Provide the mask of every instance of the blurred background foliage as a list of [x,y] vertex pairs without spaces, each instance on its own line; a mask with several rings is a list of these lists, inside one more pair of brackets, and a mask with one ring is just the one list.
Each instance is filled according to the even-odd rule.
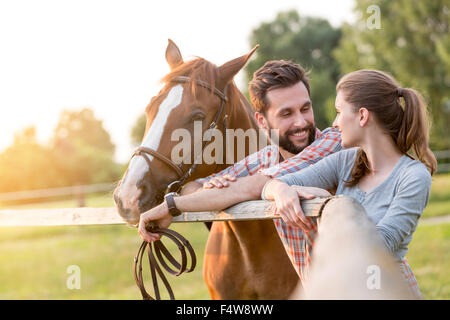
[[[260,45],[254,57],[245,68],[246,81],[250,81],[254,72],[268,60],[279,59],[291,60],[300,64],[310,72],[311,94],[317,127],[323,129],[331,125],[334,118],[335,85],[343,74],[362,68],[375,68],[389,72],[405,87],[414,87],[424,95],[428,103],[432,121],[431,142],[432,151],[450,149],[450,0],[425,1],[415,0],[356,0],[354,11],[357,18],[354,23],[333,27],[326,19],[304,16],[293,10],[278,13],[272,21],[263,22],[252,30],[249,36],[249,46]],[[14,191],[116,181],[124,170],[125,165],[114,162],[115,147],[101,120],[96,118],[92,109],[85,108],[79,111],[67,110],[62,113],[51,140],[46,146],[36,142],[36,128],[30,127],[16,134],[14,143],[0,154],[0,192]],[[131,144],[136,145],[141,142],[145,130],[146,115],[142,113],[129,133]],[[367,24],[374,14],[368,8],[375,5],[379,7],[380,28],[372,28]]]
[[332,53],[337,46],[341,37],[340,29],[333,28],[327,20],[320,18],[302,17],[294,10],[279,13],[273,21],[263,23],[252,31],[250,38],[250,46],[261,45],[256,52],[256,57],[249,62],[245,69],[246,76],[248,81],[252,79],[253,73],[268,61],[281,59],[293,61],[303,66],[310,74],[311,99],[313,103],[315,121],[318,128],[323,129],[329,126],[334,120],[334,109],[335,87],[340,74],[338,63]]
[[[342,29],[343,35],[339,46],[334,52],[343,74],[362,68],[372,68],[384,70],[391,74],[405,87],[412,87],[420,91],[427,100],[433,124],[431,138],[431,146],[432,150],[450,149],[450,0],[425,1],[415,0],[400,0],[396,1],[378,0],[357,0],[355,11],[359,20],[354,24],[343,24]],[[380,7],[381,29],[367,29],[366,21],[372,13],[367,13],[367,8],[372,5],[376,5]]]
[[0,154],[0,192],[5,192],[57,187],[115,181],[119,178],[122,172],[122,166],[114,161],[114,153],[115,147],[110,138],[109,134],[104,128],[101,120],[97,119],[91,109],[85,108],[80,111],[65,110],[61,115],[53,136],[48,145],[39,144],[36,139],[36,131],[34,127],[27,128],[15,135],[14,143]]

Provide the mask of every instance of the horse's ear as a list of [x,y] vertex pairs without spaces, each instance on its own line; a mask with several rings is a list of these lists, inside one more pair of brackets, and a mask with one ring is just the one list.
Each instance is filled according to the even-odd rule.
[[236,74],[242,69],[259,46],[260,45],[256,45],[250,52],[245,55],[242,56],[229,61],[225,63],[221,66],[217,69],[219,69],[219,73],[220,83],[224,86],[230,81],[231,81]]
[[170,66],[171,70],[180,65],[183,63],[183,59],[180,51],[177,45],[170,39],[168,39],[168,43],[165,54],[166,60]]

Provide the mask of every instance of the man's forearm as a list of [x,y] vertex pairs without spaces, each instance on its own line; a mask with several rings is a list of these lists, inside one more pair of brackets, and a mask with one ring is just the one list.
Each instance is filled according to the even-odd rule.
[[240,202],[259,199],[263,186],[269,179],[268,177],[257,174],[256,175],[238,179],[236,182],[230,183],[229,187],[220,189],[216,188],[203,190],[190,194],[181,196],[174,199],[177,207],[180,211],[185,212],[210,211],[219,211]]
[[200,188],[201,190],[203,186],[202,184],[195,181],[190,181],[192,182],[188,182],[182,189],[180,193],[181,195],[185,195],[193,193],[199,190]]

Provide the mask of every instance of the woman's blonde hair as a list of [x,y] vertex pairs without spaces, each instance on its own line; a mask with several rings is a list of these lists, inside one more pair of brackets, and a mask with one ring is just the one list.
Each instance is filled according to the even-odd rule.
[[[347,101],[354,106],[356,112],[363,107],[373,114],[377,122],[392,139],[402,153],[422,162],[432,174],[436,171],[437,163],[436,158],[429,148],[429,131],[430,121],[428,116],[427,107],[421,94],[412,88],[402,88],[394,78],[386,73],[376,70],[359,70],[350,73],[341,78],[336,87],[336,91],[342,91]],[[351,180],[346,182],[347,186],[355,186],[363,176],[370,172],[368,160],[364,151],[360,149],[357,154],[354,166],[351,173]]]

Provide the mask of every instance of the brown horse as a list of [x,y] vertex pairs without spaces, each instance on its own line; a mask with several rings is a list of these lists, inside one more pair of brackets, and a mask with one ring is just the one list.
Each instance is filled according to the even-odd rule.
[[[166,51],[166,59],[171,69],[170,73],[163,78],[164,88],[154,97],[146,108],[147,118],[146,130],[141,148],[151,151],[144,156],[133,157],[125,174],[114,193],[114,197],[119,213],[126,222],[133,225],[138,223],[140,214],[161,203],[168,185],[192,168],[191,164],[182,163],[176,168],[171,159],[172,150],[178,142],[171,139],[174,129],[184,128],[194,136],[194,121],[203,120],[202,131],[207,130],[210,122],[218,122],[216,127],[225,136],[225,129],[257,129],[250,105],[234,83],[233,78],[244,66],[256,48],[247,54],[232,60],[218,67],[200,57],[185,63],[177,46],[170,39]],[[249,221],[247,222],[216,222],[212,225],[206,247],[203,274],[212,299],[286,299],[298,283],[298,277],[286,254],[272,221]],[[183,183],[223,170],[228,164],[210,164],[200,163]],[[195,154],[191,154],[190,163],[194,162]],[[202,141],[192,141],[192,146]],[[246,156],[250,147],[246,146]],[[223,150],[224,156],[227,150]]]

